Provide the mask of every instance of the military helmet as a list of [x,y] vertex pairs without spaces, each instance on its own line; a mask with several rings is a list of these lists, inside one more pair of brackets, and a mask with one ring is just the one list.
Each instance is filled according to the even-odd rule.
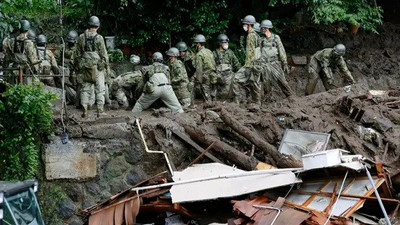
[[96,16],[91,16],[89,19],[89,26],[94,27],[99,27],[100,25],[100,21],[98,17]]
[[72,30],[68,33],[67,38],[67,42],[74,43],[76,42],[78,35],[78,33],[74,30]]
[[130,57],[130,62],[135,65],[139,64],[140,62],[140,57],[134,54],[133,53]]
[[263,20],[260,25],[260,28],[270,28],[268,29],[273,28],[273,25],[271,21],[269,20]]
[[37,44],[39,45],[43,45],[47,43],[47,39],[45,35],[41,34],[42,35],[37,36],[36,41]]
[[254,24],[254,30],[257,32],[261,32],[260,23],[258,23],[258,22]]
[[194,42],[197,43],[205,43],[206,41],[206,40],[205,36],[201,34],[197,34],[193,39]]
[[28,32],[28,35],[27,36],[29,40],[34,41],[36,40],[36,34],[31,28]]
[[30,27],[30,22],[27,20],[21,20],[20,23],[20,31],[25,31],[23,32],[30,30],[31,26]]
[[173,56],[178,57],[179,55],[179,50],[177,48],[173,47],[171,47],[167,52],[166,50],[166,55],[171,56]]
[[343,56],[345,53],[346,49],[344,45],[342,44],[336,44],[338,45],[334,46],[333,51],[336,55]]
[[163,55],[159,52],[155,52],[153,55],[153,60],[159,62],[161,62],[163,59]]
[[250,24],[254,25],[256,22],[256,21],[255,17],[251,15],[248,15],[244,17],[245,18],[241,20],[243,24]]
[[187,46],[185,42],[181,41],[182,42],[178,42],[176,45],[176,48],[180,51],[187,51]]
[[228,36],[224,34],[219,34],[217,38],[219,43],[229,42],[229,40]]

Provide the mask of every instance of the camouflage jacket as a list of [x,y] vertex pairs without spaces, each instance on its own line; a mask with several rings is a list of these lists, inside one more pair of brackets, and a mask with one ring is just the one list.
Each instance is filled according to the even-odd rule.
[[285,50],[280,38],[278,35],[272,33],[270,37],[269,38],[264,35],[261,39],[260,41],[261,53],[261,60],[265,62],[271,62],[279,60],[283,65],[287,65],[287,58]]
[[[74,63],[77,67],[79,65],[79,61],[82,57],[85,52],[89,52],[92,51],[97,52],[100,57],[102,67],[106,68],[109,64],[109,60],[107,51],[103,37],[101,35],[94,31],[86,30],[84,33],[79,36],[77,41],[76,48],[74,54]],[[92,46],[90,42],[90,41],[87,40],[94,39],[94,42]]]
[[182,61],[185,66],[185,68],[189,78],[193,76],[195,72],[195,68],[193,66],[193,61],[194,55],[191,51],[187,50],[186,53],[185,57],[179,57],[181,61]]
[[170,70],[168,66],[159,62],[154,62],[152,65],[146,66],[141,69],[141,71],[143,75],[143,79],[144,83],[148,81],[155,73],[164,73],[168,79],[169,83],[170,81]]
[[176,95],[178,99],[182,99],[191,97],[190,96],[190,94],[188,90],[188,85],[189,81],[186,70],[184,65],[181,61],[177,59],[170,63],[171,74],[170,81],[171,79],[171,84]]
[[[64,57],[64,65],[70,68],[73,67],[74,59],[74,54],[76,47],[76,45],[70,46],[68,44],[65,46]],[[62,50],[63,50],[62,46],[59,46],[59,48],[57,48],[54,54],[57,62],[60,65],[62,65]]]
[[326,48],[324,49],[319,51],[314,54],[311,58],[310,62],[310,66],[314,68],[315,70],[318,65],[313,65],[313,61],[317,61],[322,70],[326,75],[331,76],[329,68],[330,69],[334,68],[333,69],[337,67],[338,68],[346,75],[347,79],[354,81],[354,80],[351,73],[348,69],[346,63],[343,58],[342,56],[335,56],[333,52],[333,48]]
[[[40,46],[36,47],[36,52],[38,59],[42,61],[40,65],[39,66],[39,73],[46,75],[49,75],[54,73],[58,73],[58,67],[54,54],[49,50],[44,47],[38,47]],[[43,67],[44,65],[48,65],[49,66],[49,70],[43,71]]]
[[217,65],[225,64],[229,64],[233,72],[237,72],[240,69],[241,65],[238,59],[234,53],[231,49],[223,50],[219,49],[214,50],[213,53],[216,64]]
[[[216,83],[216,65],[213,54],[210,50],[204,47],[201,48],[196,54],[193,61],[193,65],[196,70],[195,74],[196,78],[199,82],[203,82],[203,77],[204,79],[205,77],[204,82],[208,82],[209,78],[211,83]],[[215,80],[214,82],[214,78],[215,76]]]
[[258,34],[253,30],[252,32],[248,33],[246,40],[246,54],[245,63],[245,67],[252,67],[254,66],[255,54],[255,50],[259,45],[259,40],[260,38]]
[[17,36],[18,37],[5,39],[3,43],[3,48],[5,51],[5,61],[12,62],[13,54],[16,53],[24,53],[26,56],[30,64],[37,62],[37,58],[35,50],[35,46],[33,42],[26,37],[24,33],[22,33]]

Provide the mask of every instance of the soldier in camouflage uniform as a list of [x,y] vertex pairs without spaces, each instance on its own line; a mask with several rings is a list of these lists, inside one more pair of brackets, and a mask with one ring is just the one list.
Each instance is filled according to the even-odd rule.
[[[141,93],[143,86],[143,79],[142,72],[138,70],[139,71],[128,72],[120,75],[113,79],[110,86],[110,94],[112,99],[116,99],[119,104],[125,108],[129,108],[129,97],[134,96],[132,97],[136,100]],[[140,60],[139,56],[131,55],[130,62],[135,65],[139,64]]]
[[309,76],[308,83],[306,87],[306,95],[311,95],[314,91],[319,78],[321,78],[326,91],[337,87],[334,84],[334,79],[332,69],[335,69],[337,67],[345,74],[345,78],[347,83],[353,84],[354,80],[350,71],[349,71],[343,58],[343,56],[345,53],[345,47],[343,44],[339,44],[331,48],[326,48],[317,52],[313,55],[311,57],[308,67]]
[[213,51],[214,58],[217,66],[216,68],[218,76],[217,90],[217,98],[222,99],[227,99],[231,89],[232,80],[233,74],[239,70],[241,66],[239,61],[233,51],[229,47],[229,38],[225,34],[221,34],[217,37],[219,44],[219,48]]
[[270,30],[273,26],[271,20],[262,20],[260,27],[263,34],[260,45],[261,55],[260,64],[262,68],[262,74],[264,89],[266,96],[271,92],[271,83],[273,82],[277,84],[286,96],[290,96],[294,94],[287,81],[284,75],[289,73],[289,69],[285,50],[280,38],[277,34],[272,33]]
[[[3,48],[5,55],[4,63],[3,64],[6,69],[11,62],[13,67],[26,66],[37,62],[37,58],[34,44],[31,40],[27,38],[30,28],[30,24],[28,20],[23,20],[19,23],[21,24],[20,32],[18,36],[14,37],[9,37],[3,41]],[[36,72],[37,66],[29,67],[24,71],[24,74],[31,74]],[[14,77],[10,79],[10,82],[15,82],[16,79]]]
[[178,59],[179,55],[179,51],[176,47],[171,47],[166,53],[169,57],[170,78],[172,87],[181,105],[185,108],[191,105],[191,97],[190,93],[188,89],[189,81],[187,73],[184,65],[181,60]]
[[184,42],[178,42],[176,45],[176,47],[179,51],[180,56],[179,57],[179,58],[183,63],[185,66],[186,71],[188,75],[188,77],[190,80],[193,76],[195,72],[195,68],[193,66],[193,60],[194,56],[193,52],[188,49],[186,43]]
[[47,44],[47,40],[46,36],[42,35],[39,35],[36,40],[37,48],[36,46],[36,51],[37,59],[41,62],[38,67],[38,75],[40,79],[40,81],[49,86],[56,87],[55,81],[54,77],[50,77],[56,74],[59,74],[59,68],[56,61],[54,54],[49,50],[48,50],[46,46]]
[[[68,33],[66,41],[67,41],[66,46],[61,46],[55,50],[55,57],[60,68],[64,73],[65,78],[64,81],[65,88],[67,97],[67,101],[76,105],[76,106],[80,104],[80,93],[78,89],[77,77],[76,76],[76,71],[74,63],[74,54],[76,47],[76,42],[78,37],[78,33],[74,30],[72,30]],[[61,79],[55,79],[57,87],[61,87]]]
[[233,102],[240,103],[239,94],[243,84],[249,86],[251,98],[251,102],[260,105],[261,103],[261,92],[260,77],[260,73],[254,69],[255,55],[256,49],[259,45],[259,41],[260,37],[253,28],[256,21],[253,15],[249,15],[242,19],[243,29],[247,32],[246,45],[246,53],[245,64],[234,76],[232,86],[233,84]]
[[183,110],[171,86],[170,81],[170,71],[168,66],[162,64],[163,58],[162,54],[159,52],[155,52],[153,55],[153,64],[149,66],[142,68],[143,78],[143,83],[145,83],[142,94],[134,106],[132,110],[133,113],[141,112],[149,107],[153,103],[160,98],[173,112],[183,113]]
[[206,40],[204,36],[199,34],[194,37],[194,43],[196,43],[196,48],[197,52],[195,56],[194,55],[193,65],[196,70],[194,77],[194,90],[192,93],[194,96],[195,92],[199,92],[202,96],[205,101],[215,100],[216,96],[216,88],[217,78],[216,69],[216,65],[213,54],[210,50],[204,47]]
[[76,49],[74,56],[75,65],[79,68],[78,78],[78,82],[82,83],[81,96],[81,104],[83,108],[82,117],[86,117],[87,113],[91,91],[93,86],[95,87],[95,95],[97,107],[97,116],[106,115],[104,112],[105,96],[105,72],[109,65],[109,61],[106,47],[102,36],[96,33],[100,26],[99,17],[93,16],[89,20],[89,28],[82,34],[78,38]]

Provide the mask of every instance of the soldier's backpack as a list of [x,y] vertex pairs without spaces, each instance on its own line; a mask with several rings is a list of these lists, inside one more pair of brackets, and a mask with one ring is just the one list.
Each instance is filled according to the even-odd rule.
[[39,68],[38,73],[41,75],[50,75],[52,70],[51,65],[49,58],[49,57],[47,54],[46,48],[39,48],[37,47],[36,49],[37,55],[39,62],[41,59],[41,62],[38,67]]
[[[149,93],[149,94],[154,92],[155,88],[154,78],[158,78],[158,77],[163,75],[166,76],[165,70],[165,66],[163,63],[162,67],[161,72],[157,71],[157,69],[155,65],[153,65],[153,74],[151,74],[144,86],[143,90],[145,93]],[[169,83],[169,78],[167,78],[168,80]]]
[[13,53],[12,57],[12,61],[17,64],[22,65],[28,64],[29,62],[27,57],[25,53],[25,41],[27,41],[27,39],[21,40],[17,40],[17,38],[14,38],[14,44],[12,53]]
[[82,69],[83,81],[88,82],[95,83],[96,81],[97,76],[98,72],[98,69],[102,70],[104,68],[100,68],[101,64],[101,60],[99,55],[96,51],[95,45],[95,41],[98,34],[97,34],[92,37],[88,37],[87,33],[85,31],[84,35],[85,39],[84,52],[82,56],[82,58],[79,64],[81,69]]

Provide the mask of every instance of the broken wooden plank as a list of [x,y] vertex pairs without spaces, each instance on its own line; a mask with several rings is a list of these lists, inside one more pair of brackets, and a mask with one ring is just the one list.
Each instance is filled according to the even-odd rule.
[[194,160],[188,165],[188,167],[192,166],[192,165],[197,163],[203,156],[211,150],[213,145],[214,145],[215,142],[212,143],[212,144],[207,147],[207,149],[206,149]]
[[[187,135],[176,130],[172,130],[173,134],[174,134],[182,140],[186,142],[186,143],[190,145],[197,151],[201,154],[203,153],[204,149],[191,139]],[[223,163],[223,162],[211,154],[212,153],[206,152],[204,155],[210,159],[214,162]]]

